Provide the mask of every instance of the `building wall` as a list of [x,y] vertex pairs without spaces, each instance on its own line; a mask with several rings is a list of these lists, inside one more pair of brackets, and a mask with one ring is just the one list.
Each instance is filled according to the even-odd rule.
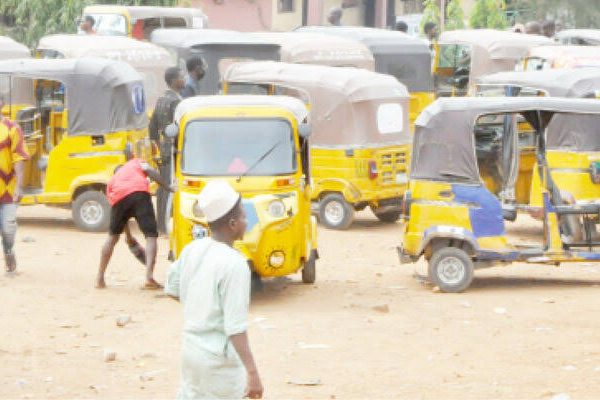
[[274,3],[276,6],[276,0],[192,0],[192,6],[201,7],[204,12],[209,18],[209,27],[215,29],[229,29],[241,31],[260,31],[271,30],[273,15],[272,9]]
[[293,29],[302,25],[302,0],[294,0],[294,11],[281,13],[278,9],[278,0],[272,0],[272,21],[271,30],[276,31],[288,31]]

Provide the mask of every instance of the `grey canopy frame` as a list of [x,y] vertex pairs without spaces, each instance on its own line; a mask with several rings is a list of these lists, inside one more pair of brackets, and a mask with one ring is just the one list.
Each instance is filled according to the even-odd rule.
[[594,29],[569,29],[558,32],[555,36],[556,40],[562,44],[568,44],[590,46],[596,46],[600,45],[600,30]]
[[13,60],[0,62],[0,76],[6,76],[10,78],[40,79],[58,81],[64,84],[67,93],[66,98],[68,113],[68,132],[69,136],[88,135],[102,135],[119,131],[145,129],[148,123],[145,107],[143,79],[132,67],[125,63],[104,59],[90,58],[80,59],[54,59],[50,60],[34,59]]
[[484,115],[521,113],[536,130],[542,131],[546,128],[547,149],[572,147],[572,133],[577,133],[583,136],[587,136],[581,126],[566,134],[560,128],[565,119],[573,120],[585,113],[585,126],[590,127],[589,120],[600,121],[600,101],[588,99],[575,99],[539,97],[478,98],[445,98],[439,99],[426,108],[415,121],[416,129],[414,137],[411,165],[411,179],[417,179],[474,184],[481,184],[475,148],[475,140],[474,129],[479,117]]
[[[405,86],[390,76],[355,68],[348,68],[269,62],[248,62],[234,64],[227,71],[223,80],[229,84],[273,85],[283,90],[284,95],[286,91],[299,92],[308,96],[311,108],[311,121],[313,129],[311,144],[316,147],[335,148],[358,148],[386,144],[405,144],[411,142],[408,113],[409,94]],[[396,115],[398,121],[402,121],[402,130],[382,135],[378,126],[378,111],[383,104],[394,104],[399,106],[401,115]]]
[[250,34],[224,30],[196,29],[156,29],[151,36],[151,42],[164,47],[173,52],[180,61],[180,66],[185,72],[185,60],[194,55],[198,55],[202,57],[207,67],[204,78],[200,81],[200,95],[213,95],[219,92],[221,78],[219,68],[221,60],[233,59],[270,60],[276,61],[280,60],[280,45],[268,40],[258,38]]
[[334,26],[310,26],[298,28],[296,31],[328,34],[355,40],[367,46],[375,58],[375,72],[393,75],[412,92],[428,92],[433,91],[433,78],[431,74],[432,55],[427,41],[396,31],[362,27]]
[[478,81],[478,85],[482,86],[512,86],[536,90],[540,90],[553,97],[567,97],[574,98],[595,97],[596,92],[600,91],[600,69],[596,68],[580,68],[576,69],[554,69],[538,71],[514,72],[504,72],[483,76]]

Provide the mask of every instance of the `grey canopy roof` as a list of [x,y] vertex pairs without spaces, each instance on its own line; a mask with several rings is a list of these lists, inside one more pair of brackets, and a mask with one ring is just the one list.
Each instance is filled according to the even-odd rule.
[[69,122],[69,135],[103,134],[122,130],[141,129],[147,126],[147,118],[145,110],[142,76],[126,63],[98,58],[82,58],[80,59],[20,59],[0,62],[0,76],[5,75],[18,78],[41,79],[59,81],[65,85]]
[[31,57],[29,49],[25,46],[15,41],[11,38],[6,36],[0,36],[0,60],[3,60],[19,58],[27,58]]
[[537,112],[548,113],[565,113],[554,116],[548,125],[546,132],[548,148],[572,147],[573,134],[589,136],[589,130],[574,128],[565,134],[565,131],[560,129],[564,124],[564,118],[573,118],[573,114],[587,114],[585,126],[589,127],[589,119],[595,116],[596,127],[600,121],[600,101],[588,99],[573,99],[546,97],[513,97],[497,98],[468,97],[464,98],[442,98],[435,101],[422,112],[415,122],[416,127],[411,164],[411,179],[446,180],[459,180],[463,183],[480,184],[480,178],[475,150],[475,137],[474,130],[478,117],[489,114]]
[[162,46],[180,49],[187,49],[195,46],[208,45],[264,45],[279,48],[279,46],[268,40],[259,38],[252,34],[239,32],[230,30],[206,29],[193,29],[173,28],[171,29],[156,29],[151,34],[151,42]]
[[232,95],[226,96],[200,96],[188,98],[180,102],[175,112],[174,119],[177,124],[179,124],[184,115],[199,108],[210,107],[232,107],[236,108],[243,107],[252,107],[281,108],[286,109],[294,115],[298,123],[304,122],[308,115],[308,111],[306,107],[300,100],[286,96],[258,96],[242,95],[238,96]]
[[281,46],[281,61],[292,63],[312,64],[334,66],[339,67],[339,66],[363,68],[369,70],[374,70],[374,61],[373,56],[367,47],[363,44],[357,41],[341,37],[316,33],[294,32],[260,32],[252,34],[260,39],[271,41]]
[[[385,143],[405,143],[410,142],[407,113],[409,97],[406,87],[390,76],[361,69],[271,62],[250,62],[233,64],[227,71],[223,80],[228,83],[248,83],[262,85],[274,85],[284,90],[289,89],[308,95],[310,101],[313,129],[312,144],[319,146],[362,146]],[[399,105],[399,114],[395,116],[403,127],[392,133],[382,134],[377,124],[379,105],[392,103]]]
[[539,71],[513,72],[503,72],[487,75],[482,77],[478,80],[478,84],[483,85],[511,85],[538,90],[544,90],[549,96],[560,97],[584,97],[594,93],[600,90],[600,68],[579,68],[577,69],[551,69]]
[[428,42],[422,39],[411,36],[401,32],[374,28],[341,26],[310,26],[298,28],[296,32],[309,32],[327,34],[355,40],[367,46],[375,58],[375,71],[395,76],[399,81],[406,85],[411,92],[428,91],[433,90],[433,79],[431,73],[431,53]]
[[558,32],[555,36],[556,40],[564,44],[592,45],[596,46],[600,45],[600,30],[594,29],[569,29]]
[[164,75],[167,68],[176,65],[174,58],[167,50],[151,43],[120,36],[82,35],[57,34],[42,37],[36,50],[46,52],[44,58],[72,58],[93,57],[106,58],[126,62],[142,74],[149,108],[153,109],[158,97],[162,95],[166,89],[166,83],[164,79]]

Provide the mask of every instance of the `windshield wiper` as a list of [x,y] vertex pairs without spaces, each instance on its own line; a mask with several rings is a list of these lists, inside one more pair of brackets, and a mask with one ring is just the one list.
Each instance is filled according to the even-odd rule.
[[251,171],[255,168],[274,151],[282,142],[281,140],[276,143],[263,154],[262,156],[258,158],[256,162],[249,167],[243,174],[238,176],[236,180],[239,183],[243,177],[247,176]]

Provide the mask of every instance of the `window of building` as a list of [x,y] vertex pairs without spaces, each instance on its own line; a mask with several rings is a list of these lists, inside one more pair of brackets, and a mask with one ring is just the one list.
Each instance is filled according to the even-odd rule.
[[295,10],[295,0],[278,0],[278,12],[281,13],[290,12],[294,12]]

